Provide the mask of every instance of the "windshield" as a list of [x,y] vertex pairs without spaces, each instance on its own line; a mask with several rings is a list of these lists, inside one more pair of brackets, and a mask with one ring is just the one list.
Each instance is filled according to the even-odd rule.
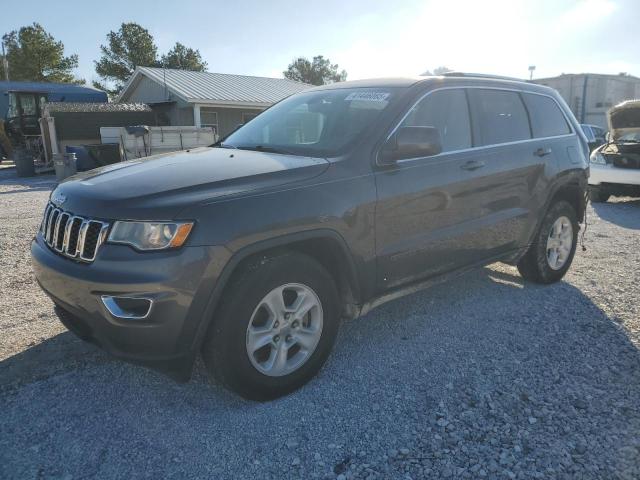
[[275,105],[226,138],[221,145],[225,147],[318,157],[328,157],[338,155],[353,145],[376,120],[380,114],[389,104],[397,92],[398,88],[353,88],[328,90],[297,94]]

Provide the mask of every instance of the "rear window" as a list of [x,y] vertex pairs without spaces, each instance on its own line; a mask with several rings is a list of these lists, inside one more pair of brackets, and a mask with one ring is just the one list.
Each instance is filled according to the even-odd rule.
[[533,94],[522,94],[530,116],[533,135],[535,138],[548,137],[562,135],[571,133],[570,128],[564,116],[557,103],[551,98],[546,96]]
[[527,112],[518,93],[516,92],[498,90],[470,89],[469,93],[471,104],[473,123],[477,133],[476,145],[481,146],[498,144],[529,139],[531,135]]

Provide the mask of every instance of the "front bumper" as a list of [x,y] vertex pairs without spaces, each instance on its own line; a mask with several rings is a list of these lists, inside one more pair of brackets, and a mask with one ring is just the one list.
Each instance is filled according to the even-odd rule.
[[[91,341],[118,358],[152,367],[179,379],[188,379],[198,345],[198,336],[211,309],[211,298],[222,268],[229,256],[225,247],[185,247],[175,251],[140,253],[126,246],[105,244],[101,248],[95,261],[89,264],[76,262],[55,253],[45,244],[40,233],[33,240],[31,248],[34,271],[39,284],[57,305],[61,321],[71,330],[83,339]],[[153,299],[153,307],[144,319],[120,319],[110,313],[101,300],[102,295],[143,297]]]
[[590,171],[589,184],[597,186],[604,183],[609,184],[632,185],[640,185],[640,169],[620,168],[614,166],[610,164],[604,165],[590,163]]

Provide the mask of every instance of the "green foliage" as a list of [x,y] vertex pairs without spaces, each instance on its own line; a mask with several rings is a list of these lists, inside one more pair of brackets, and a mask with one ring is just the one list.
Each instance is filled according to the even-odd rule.
[[346,81],[347,73],[345,70],[338,72],[339,65],[335,64],[331,64],[330,60],[320,56],[315,56],[311,62],[307,58],[301,57],[296,59],[289,65],[287,70],[283,72],[285,78],[298,81],[309,84],[316,85],[322,85],[330,83]]
[[207,66],[206,62],[201,59],[200,51],[189,48],[178,42],[167,54],[162,55],[160,63],[166,68],[179,69],[195,71],[205,71]]
[[[64,44],[60,41],[56,41],[52,35],[46,32],[40,24],[34,22],[32,25],[23,27],[5,34],[2,38],[5,45],[6,55],[9,65],[10,80],[70,83],[85,84],[84,80],[75,78],[72,70],[78,66],[78,56],[75,54],[64,57]],[[0,61],[0,79],[5,80],[4,67]]]
[[157,66],[157,49],[153,37],[146,29],[135,23],[123,23],[117,32],[111,31],[107,34],[108,45],[100,45],[101,58],[95,62],[96,72],[104,81],[115,84],[115,89],[108,89],[105,83],[94,82],[94,86],[106,90],[112,95],[117,94],[134,71],[137,66]]
[[[101,58],[95,62],[96,72],[101,78],[102,82],[93,82],[94,87],[108,91],[111,96],[117,95],[137,67],[161,67],[199,71],[204,71],[208,65],[202,60],[199,50],[189,48],[178,42],[173,49],[159,59],[157,49],[153,37],[148,30],[135,23],[123,23],[117,32],[112,31],[107,34],[108,45],[101,45]],[[111,89],[107,85],[114,85]]]

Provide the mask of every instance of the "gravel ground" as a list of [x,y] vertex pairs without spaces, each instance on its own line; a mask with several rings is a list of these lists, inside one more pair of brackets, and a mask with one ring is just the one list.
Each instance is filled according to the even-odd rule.
[[112,359],[77,340],[57,323],[50,301],[39,291],[31,272],[28,248],[53,182],[51,176],[17,181],[13,169],[0,172],[0,478],[364,478],[529,478],[640,479],[640,216],[640,200],[620,199],[590,209],[585,253],[579,252],[565,281],[546,287],[524,283],[514,268],[498,264],[468,274],[454,281],[380,307],[363,318],[344,324],[333,356],[317,378],[300,391],[278,401],[262,404],[246,402],[207,381],[201,365],[189,384],[177,384],[156,373]]

